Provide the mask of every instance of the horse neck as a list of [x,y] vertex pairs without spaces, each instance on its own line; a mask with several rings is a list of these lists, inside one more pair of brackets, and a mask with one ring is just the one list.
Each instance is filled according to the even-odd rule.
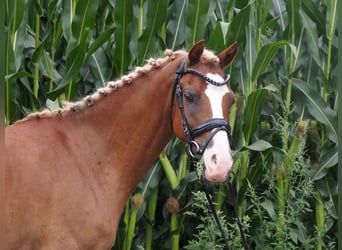
[[[88,134],[93,138],[88,138],[88,145],[92,145],[92,151],[97,152],[95,156],[106,160],[101,167],[109,169],[111,173],[121,180],[116,185],[120,185],[121,190],[131,191],[143,177],[151,166],[172,136],[172,131],[170,125],[170,102],[173,79],[179,63],[177,59],[173,62],[167,63],[158,69],[154,69],[142,76],[137,78],[129,85],[123,86],[108,96],[104,97],[92,106],[73,115],[73,120],[82,125],[77,128],[79,136],[72,136],[81,141],[85,138],[81,135]],[[100,161],[100,159],[88,159],[94,163]],[[87,154],[79,157],[89,157]],[[99,173],[96,169],[94,172]],[[83,152],[90,152],[86,150]]]

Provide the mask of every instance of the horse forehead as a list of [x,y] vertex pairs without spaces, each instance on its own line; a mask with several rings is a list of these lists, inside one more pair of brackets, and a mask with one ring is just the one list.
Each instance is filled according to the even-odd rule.
[[[206,88],[204,92],[208,98],[210,104],[213,117],[214,118],[224,118],[223,113],[223,107],[222,103],[223,101],[223,97],[230,92],[230,91],[227,85],[220,86],[216,86],[209,83],[208,82]],[[208,73],[207,76],[215,81],[220,82],[224,81],[224,79],[218,74],[216,74]]]

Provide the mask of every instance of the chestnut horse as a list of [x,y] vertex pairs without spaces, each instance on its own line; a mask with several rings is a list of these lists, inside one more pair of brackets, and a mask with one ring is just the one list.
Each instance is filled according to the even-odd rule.
[[233,164],[228,134],[229,126],[227,122],[230,108],[234,99],[234,95],[223,72],[223,68],[230,64],[237,52],[237,45],[233,44],[217,56],[204,48],[204,42],[200,41],[193,46],[189,52],[167,50],[164,58],[152,59],[144,66],[99,90],[92,95],[59,110],[34,113],[10,126],[5,129],[5,201],[4,205],[5,219],[4,227],[5,249],[110,249],[115,239],[118,223],[127,198],[152,165],[173,135],[188,143],[188,154],[203,154],[205,166],[204,176],[207,180],[221,182],[226,180]]

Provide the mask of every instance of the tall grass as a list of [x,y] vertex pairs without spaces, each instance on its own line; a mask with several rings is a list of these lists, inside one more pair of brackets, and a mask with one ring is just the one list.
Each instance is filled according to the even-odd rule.
[[[55,108],[64,100],[74,100],[89,93],[102,86],[108,81],[121,76],[136,66],[145,64],[147,58],[161,56],[165,48],[177,49],[190,48],[195,41],[204,38],[209,49],[219,52],[236,40],[239,45],[239,53],[232,66],[226,71],[232,75],[231,85],[237,97],[230,119],[235,147],[235,162],[230,184],[238,193],[238,215],[245,222],[249,245],[256,249],[271,247],[278,249],[323,249],[332,248],[337,241],[337,101],[337,33],[336,28],[337,0],[300,0],[208,1],[188,0],[184,1],[140,0],[74,0],[68,1],[26,0],[6,1],[5,32],[5,104],[6,126],[31,112],[45,107]],[[219,241],[218,237],[210,238],[210,230],[202,232],[203,225],[213,226],[206,211],[196,206],[200,203],[196,194],[199,189],[196,170],[189,168],[183,146],[178,140],[173,139],[127,202],[120,225],[114,249],[177,249],[181,248],[194,249],[203,238],[209,245]],[[236,248],[241,247],[239,232],[234,222],[233,198],[227,185],[212,184],[212,192],[217,208],[223,216],[230,240]],[[143,204],[136,205],[137,196]],[[191,216],[195,211],[198,216]]]

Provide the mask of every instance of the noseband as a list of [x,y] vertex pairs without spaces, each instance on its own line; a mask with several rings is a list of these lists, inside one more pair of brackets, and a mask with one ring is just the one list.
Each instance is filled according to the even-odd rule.
[[[230,76],[228,74],[224,81],[218,82],[208,77],[199,71],[189,68],[185,68],[186,60],[185,58],[181,63],[176,73],[176,77],[175,77],[172,91],[171,108],[171,116],[172,118],[175,97],[177,97],[178,104],[179,108],[182,118],[182,124],[183,128],[187,141],[187,145],[186,149],[188,155],[190,159],[194,159],[196,155],[202,155],[212,139],[215,135],[217,133],[222,130],[226,132],[229,140],[231,136],[231,130],[228,122],[224,119],[220,118],[216,118],[210,119],[202,123],[194,128],[191,127],[186,118],[183,102],[183,95],[182,88],[180,82],[181,78],[186,74],[193,74],[198,76],[202,78],[209,84],[216,86],[223,86],[227,84],[230,80]],[[211,131],[211,133],[205,142],[202,146],[194,139],[203,133]],[[171,127],[173,127],[172,120],[171,118]]]

